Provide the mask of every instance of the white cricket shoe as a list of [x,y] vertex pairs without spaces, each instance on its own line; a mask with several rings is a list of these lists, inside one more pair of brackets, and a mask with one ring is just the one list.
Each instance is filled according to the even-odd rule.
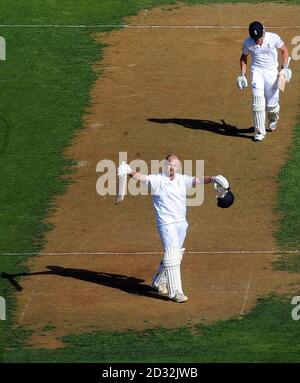
[[265,134],[261,133],[257,133],[256,135],[255,133],[254,140],[255,141],[261,141],[265,138]]
[[188,299],[189,298],[182,293],[177,292],[174,297],[171,298],[172,301],[179,303],[183,303],[187,301]]

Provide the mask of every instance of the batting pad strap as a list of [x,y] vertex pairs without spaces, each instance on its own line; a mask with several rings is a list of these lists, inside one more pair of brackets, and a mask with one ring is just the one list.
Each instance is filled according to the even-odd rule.
[[170,267],[180,265],[182,257],[180,249],[175,247],[168,247],[163,257],[163,263],[165,267]]
[[272,113],[278,113],[280,109],[280,105],[278,104],[277,104],[273,106],[268,106],[268,105],[266,106],[267,112]]
[[252,109],[254,112],[258,111],[256,112],[264,111],[265,109],[265,97],[263,96],[257,96],[253,95],[252,102]]

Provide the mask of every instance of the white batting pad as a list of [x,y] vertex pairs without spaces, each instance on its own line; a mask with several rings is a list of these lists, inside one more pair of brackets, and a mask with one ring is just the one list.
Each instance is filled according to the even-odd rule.
[[265,125],[265,100],[264,96],[259,96],[253,95],[253,99],[252,106],[253,116],[255,131],[256,134],[263,133],[261,134],[266,134]]
[[182,257],[182,252],[180,248],[174,247],[167,248],[163,258],[163,262],[166,275],[169,295],[170,298],[173,298],[177,292],[183,293],[182,289],[181,276],[180,266]]
[[[160,264],[160,265],[155,276],[152,281],[153,285],[157,287],[157,288],[162,284],[167,283],[167,278],[163,261]],[[180,251],[180,264],[185,251],[185,248],[181,248]]]
[[158,288],[160,284],[167,282],[167,279],[163,262],[161,262],[156,274],[152,281],[154,285]]
[[280,105],[278,104],[274,105],[276,106],[267,106],[267,108],[268,118],[270,122],[276,122],[279,118]]

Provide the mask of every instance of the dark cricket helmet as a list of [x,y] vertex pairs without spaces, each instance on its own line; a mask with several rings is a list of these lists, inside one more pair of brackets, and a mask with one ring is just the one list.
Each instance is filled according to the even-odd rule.
[[249,26],[249,34],[252,39],[256,42],[257,40],[263,36],[264,32],[264,27],[260,22],[256,21],[253,21]]
[[228,192],[224,195],[226,196],[217,198],[217,206],[221,208],[228,208],[233,204],[234,200],[234,194],[228,188]]

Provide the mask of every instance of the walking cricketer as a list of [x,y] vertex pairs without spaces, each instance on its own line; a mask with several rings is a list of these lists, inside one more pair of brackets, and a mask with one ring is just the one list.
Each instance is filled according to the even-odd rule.
[[254,21],[249,26],[249,37],[244,40],[240,62],[241,74],[237,79],[237,85],[241,90],[247,87],[248,83],[246,75],[247,67],[247,59],[250,52],[251,58],[251,71],[252,103],[252,109],[255,131],[254,141],[262,141],[266,135],[266,111],[268,119],[268,131],[275,131],[279,117],[280,106],[279,103],[279,94],[278,57],[278,50],[280,50],[282,66],[280,73],[285,78],[286,82],[290,81],[293,73],[289,67],[289,54],[288,49],[282,40],[277,34],[265,31],[264,27],[259,21]]
[[156,214],[157,227],[164,251],[164,255],[157,271],[152,281],[152,286],[159,294],[167,294],[171,300],[178,303],[182,303],[188,300],[188,297],[183,293],[180,268],[184,250],[183,246],[187,232],[188,224],[186,218],[186,203],[187,189],[201,183],[207,184],[213,182],[216,189],[220,188],[223,190],[221,195],[218,200],[218,206],[223,207],[229,207],[233,202],[233,195],[230,189],[229,184],[225,177],[221,176],[205,176],[201,179],[187,175],[178,173],[180,166],[180,161],[177,155],[171,154],[166,157],[164,172],[156,174],[145,175],[139,172],[133,171],[129,165],[125,163],[121,164],[118,169],[118,176],[122,176],[127,174],[137,180],[144,182],[150,186],[154,207]]

